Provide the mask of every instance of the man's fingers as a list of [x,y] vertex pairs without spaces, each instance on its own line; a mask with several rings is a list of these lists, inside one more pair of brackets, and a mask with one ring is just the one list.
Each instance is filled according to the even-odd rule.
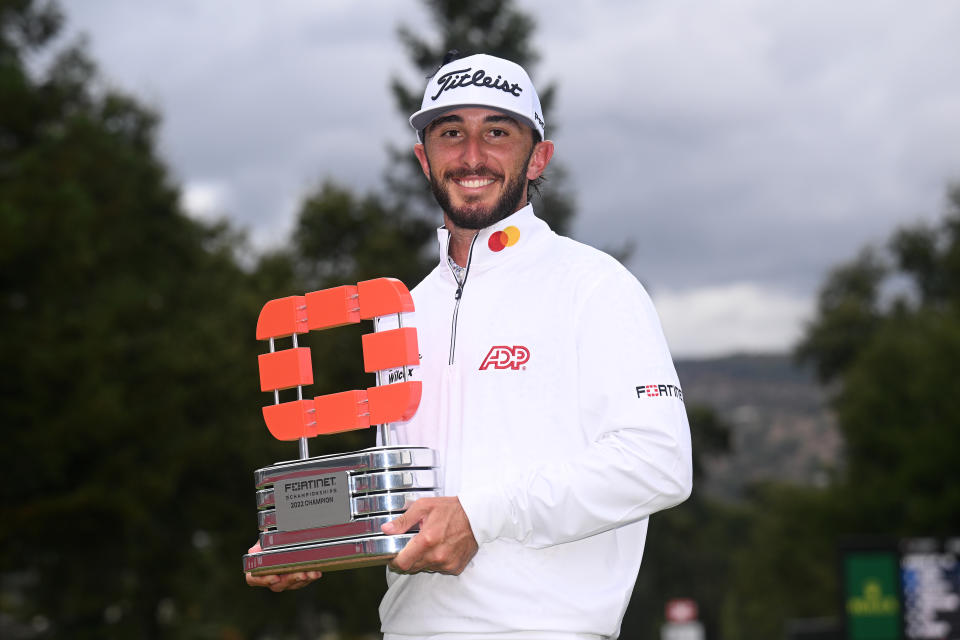
[[280,581],[280,576],[276,575],[266,575],[256,576],[250,573],[246,573],[246,581],[249,586],[255,586],[268,587]]
[[[421,533],[413,537],[391,562],[390,567],[398,571],[408,573],[418,571],[424,566],[423,555],[428,549],[429,546]],[[415,501],[399,516],[381,526],[381,530],[388,535],[394,535],[404,533],[421,522],[430,508],[432,498],[422,498]]]
[[388,534],[403,533],[416,524],[420,524],[420,530],[397,555],[390,564],[392,569],[406,573],[414,573],[420,571],[436,571],[455,575],[460,574],[479,549],[469,525],[469,521],[456,497],[440,497],[436,498],[423,498],[414,502],[407,511],[396,519],[382,526],[382,530]]
[[304,572],[296,573],[282,575],[280,581],[274,584],[269,587],[272,591],[277,592],[300,589],[306,586],[312,581]]
[[388,535],[393,535],[407,532],[411,528],[422,519],[420,504],[426,505],[430,498],[423,498],[413,502],[407,510],[394,519],[382,525],[381,530]]
[[268,587],[271,591],[278,592],[300,589],[306,586],[315,580],[321,577],[321,572],[314,571],[286,574],[275,574],[256,576],[249,573],[246,574],[247,585],[253,586]]
[[416,571],[423,567],[422,559],[427,550],[428,545],[421,534],[417,534],[411,539],[392,561],[390,566],[399,571],[408,573]]
[[407,523],[407,519],[403,513],[399,516],[391,521],[385,523],[381,526],[381,530],[388,535],[393,535],[407,531],[410,527]]

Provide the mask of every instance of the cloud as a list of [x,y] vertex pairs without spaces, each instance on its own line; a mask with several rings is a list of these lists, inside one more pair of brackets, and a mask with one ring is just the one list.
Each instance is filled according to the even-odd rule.
[[[562,11],[543,11],[543,3],[519,0],[520,7],[535,18],[534,46],[542,58],[531,74],[540,86],[555,81],[559,92],[547,126],[580,203],[572,235],[594,246],[617,249],[630,240],[636,248],[627,265],[669,305],[680,300],[712,318],[722,307],[709,294],[741,302],[738,322],[702,322],[685,312],[676,323],[699,323],[682,338],[683,349],[716,349],[787,344],[800,301],[809,300],[829,268],[854,256],[865,243],[882,241],[895,227],[940,214],[946,182],[960,177],[960,39],[956,35],[960,6],[955,0],[929,0],[906,7],[896,0],[792,1],[786,0],[569,0]],[[70,29],[89,31],[93,53],[110,80],[157,107],[162,114],[161,151],[188,192],[204,185],[221,185],[220,205],[260,248],[284,242],[304,193],[327,177],[364,192],[382,186],[387,144],[410,145],[414,136],[395,109],[387,84],[392,75],[419,82],[394,33],[399,22],[434,32],[423,3],[416,0],[306,3],[284,0],[261,6],[219,0],[131,3],[120,0],[91,0],[66,7]],[[781,314],[742,336],[736,330],[779,309]]]
[[228,185],[221,182],[189,182],[181,190],[181,205],[188,214],[202,220],[209,221],[223,217],[229,208],[230,192]]
[[646,281],[679,289],[748,280],[795,291],[811,291],[830,266],[855,254],[861,245],[881,239],[895,227],[939,211],[946,182],[960,174],[960,146],[947,142],[960,139],[960,121],[955,117],[960,101],[960,42],[949,28],[960,20],[960,4],[934,1],[905,10],[899,2],[807,3],[761,0],[698,2],[590,3],[582,0],[560,15],[542,19],[538,41],[545,54],[539,75],[559,81],[557,155],[575,177],[582,209],[574,225],[578,238],[601,247],[622,236],[633,237],[638,249],[630,266]]
[[653,298],[674,357],[706,357],[738,352],[762,353],[788,351],[800,337],[804,324],[812,315],[813,299],[788,295],[778,291],[747,282],[681,291],[664,290],[654,293]]

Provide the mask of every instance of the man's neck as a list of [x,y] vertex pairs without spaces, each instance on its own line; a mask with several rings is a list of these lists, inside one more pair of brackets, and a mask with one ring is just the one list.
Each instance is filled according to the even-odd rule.
[[465,229],[455,226],[448,217],[444,214],[445,226],[450,233],[450,240],[448,250],[449,255],[460,267],[465,267],[468,259],[470,246],[478,230],[470,229]]

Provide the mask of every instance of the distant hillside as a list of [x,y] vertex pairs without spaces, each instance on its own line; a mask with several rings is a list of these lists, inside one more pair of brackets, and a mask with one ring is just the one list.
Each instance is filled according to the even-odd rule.
[[721,358],[697,360],[677,360],[676,365],[687,405],[703,405],[713,408],[731,427],[731,456],[710,461],[707,466],[708,485],[701,488],[713,495],[732,498],[739,496],[746,485],[754,481],[772,479],[803,484],[818,484],[826,481],[826,471],[838,463],[842,443],[834,418],[828,407],[826,395],[810,371],[797,367],[788,355],[735,355]]

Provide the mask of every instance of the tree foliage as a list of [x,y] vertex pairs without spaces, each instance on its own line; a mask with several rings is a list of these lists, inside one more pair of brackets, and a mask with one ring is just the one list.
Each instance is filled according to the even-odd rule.
[[[262,597],[243,586],[239,557],[255,536],[250,472],[266,448],[259,419],[252,332],[262,294],[234,258],[238,237],[225,225],[204,225],[185,216],[179,206],[179,191],[156,153],[157,116],[125,94],[98,89],[97,70],[81,47],[59,51],[47,71],[28,73],[25,59],[48,48],[63,22],[54,4],[5,1],[0,12],[0,351],[0,416],[5,439],[0,458],[7,480],[0,512],[4,631],[68,638],[103,637],[140,638],[218,635],[229,628],[257,627],[257,612],[267,609]],[[246,601],[248,614],[238,617],[233,607]]]
[[435,237],[435,226],[402,208],[386,204],[383,197],[376,194],[357,196],[345,187],[326,182],[315,192],[308,195],[302,205],[291,241],[299,278],[307,288],[321,288],[383,275],[397,277],[411,286],[422,278],[435,261],[435,246],[425,247],[425,238]]
[[821,288],[817,312],[795,352],[800,359],[814,365],[821,379],[833,390],[832,403],[845,444],[845,457],[831,484],[823,489],[770,485],[757,488],[751,498],[753,513],[746,543],[735,553],[735,569],[724,605],[723,637],[766,638],[782,635],[785,621],[791,618],[837,616],[838,547],[849,539],[950,536],[960,530],[960,403],[955,402],[960,389],[960,203],[960,188],[948,189],[948,211],[936,226],[920,223],[894,231],[883,248],[867,247],[853,260],[834,269]]
[[865,248],[854,262],[836,267],[821,290],[816,323],[809,327],[803,342],[796,348],[799,359],[812,361],[822,382],[831,382],[849,365],[866,345],[882,319],[878,296],[881,284],[888,273],[888,268],[881,261],[875,250]]
[[935,226],[923,223],[900,229],[891,235],[884,251],[867,251],[832,273],[821,292],[819,311],[797,353],[817,365],[823,379],[836,385],[835,405],[846,446],[846,464],[840,485],[862,520],[859,526],[868,533],[932,535],[956,531],[960,525],[960,505],[956,488],[960,485],[960,431],[960,407],[955,398],[960,389],[960,241],[960,187],[948,188],[946,216]]
[[883,251],[867,246],[854,260],[833,269],[820,292],[816,318],[809,326],[796,352],[799,359],[815,365],[823,382],[842,381],[845,375],[882,329],[895,319],[937,312],[956,313],[960,301],[960,186],[955,185],[947,189],[947,213],[937,227],[922,223],[899,229],[892,234]]
[[787,620],[802,618],[826,618],[836,616],[839,598],[837,547],[839,538],[849,525],[841,503],[834,497],[833,490],[769,483],[755,487],[748,501],[748,517],[744,519],[740,538],[721,551],[728,555],[731,568],[720,602],[722,608],[720,637],[753,640],[783,638]]
[[690,498],[680,505],[653,515],[650,520],[643,560],[634,591],[622,624],[621,638],[658,638],[664,619],[664,607],[668,600],[676,598],[692,598],[698,603],[699,615],[708,638],[720,637],[722,608],[733,568],[733,549],[739,544],[750,515],[750,509],[743,505],[723,504],[707,497],[703,489],[708,480],[705,473],[705,463],[707,459],[728,454],[730,445],[730,428],[715,411],[705,406],[693,405],[688,410],[693,450],[694,490]]
[[[694,562],[685,569],[697,581],[685,589],[706,603],[704,619],[710,637],[756,640],[783,636],[790,619],[838,617],[838,550],[845,542],[877,538],[955,535],[960,528],[960,431],[960,403],[955,402],[960,389],[960,216],[960,187],[949,188],[947,214],[935,225],[919,223],[894,231],[882,247],[866,247],[852,260],[833,269],[821,288],[816,315],[795,351],[800,360],[812,366],[829,389],[845,446],[843,461],[826,487],[793,486],[772,482],[754,486],[741,505],[704,504],[696,498],[653,519],[638,591],[652,578],[666,593],[681,593],[664,569],[683,562],[661,560],[661,554],[683,554]],[[707,441],[697,434],[698,416],[690,411],[695,444]],[[683,518],[702,513],[695,526],[683,527]],[[719,578],[723,589],[709,589]],[[684,543],[659,536],[668,533]]]

